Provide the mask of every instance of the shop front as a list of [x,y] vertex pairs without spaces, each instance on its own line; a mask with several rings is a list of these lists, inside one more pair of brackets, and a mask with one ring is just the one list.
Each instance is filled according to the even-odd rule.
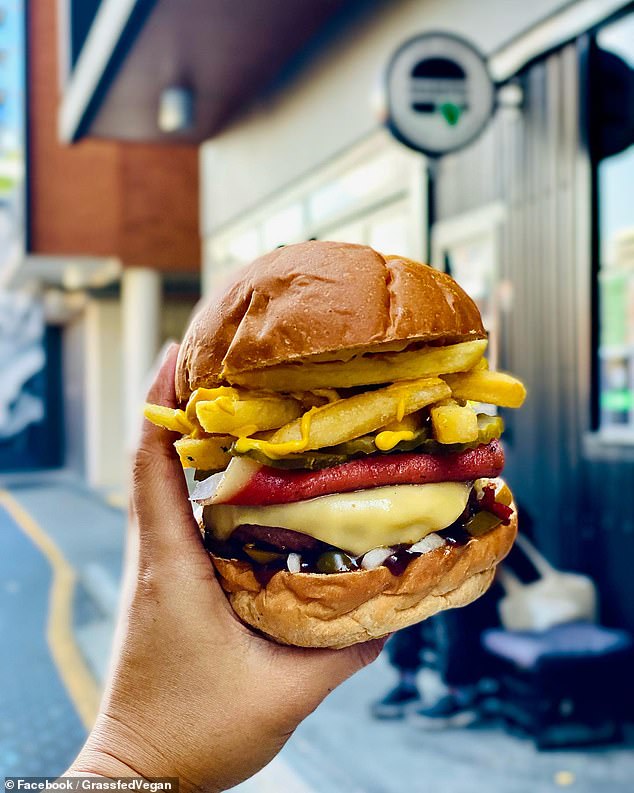
[[[319,103],[328,88],[340,102],[355,59],[362,62],[371,43],[381,52],[399,47],[393,35],[398,19],[383,20],[381,47],[378,30],[366,30],[353,42],[332,44],[331,60],[312,69],[282,96],[202,146],[204,256],[204,282],[209,292],[225,281],[237,266],[276,246],[310,238],[347,240],[429,261],[457,278],[478,301],[490,333],[490,354],[496,366],[518,373],[528,385],[530,397],[522,411],[506,415],[508,474],[521,505],[533,521],[535,540],[556,565],[590,573],[599,584],[605,620],[634,628],[634,590],[627,560],[634,556],[633,336],[632,245],[634,222],[632,107],[634,16],[623,4],[605,3],[600,15],[580,1],[515,31],[505,46],[489,47],[488,67],[496,82],[497,107],[483,133],[465,147],[432,163],[376,128],[319,161],[319,155],[335,149],[333,138],[338,106],[331,107],[322,139],[316,130],[327,112]],[[283,159],[278,147],[301,130],[304,134]],[[301,149],[308,167],[300,177],[279,183],[301,167],[296,150]],[[280,165],[267,179],[262,162],[271,162],[276,155]],[[458,18],[458,3],[449,3],[447,25]],[[349,140],[350,130],[340,123],[341,142]],[[424,30],[426,19],[422,9],[417,27]],[[474,37],[487,38],[475,23]],[[350,125],[359,133],[362,126],[357,118]]]

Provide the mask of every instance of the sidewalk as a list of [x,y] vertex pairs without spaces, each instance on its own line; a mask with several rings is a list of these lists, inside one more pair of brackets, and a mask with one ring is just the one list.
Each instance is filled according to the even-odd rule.
[[[538,753],[530,741],[510,736],[494,726],[424,734],[401,722],[375,722],[368,716],[368,704],[393,684],[393,672],[382,658],[336,690],[299,728],[278,757],[258,775],[234,789],[238,793],[484,793],[548,793],[566,786],[575,793],[631,793],[634,776],[634,757],[630,748]],[[84,730],[47,656],[44,640],[46,605],[51,576],[46,563],[17,528],[6,517],[0,528],[0,618],[5,634],[22,636],[21,656],[11,643],[11,652],[2,656],[3,681],[12,681],[0,695],[0,773],[54,773],[60,770],[82,743]],[[93,674],[101,680],[107,665],[120,575],[125,521],[123,513],[104,504],[99,498],[72,480],[30,480],[10,485],[10,493],[46,532],[77,572],[73,623],[75,640]],[[6,664],[19,664],[7,679]],[[435,682],[426,676],[427,689]],[[16,688],[17,671],[21,682]]]

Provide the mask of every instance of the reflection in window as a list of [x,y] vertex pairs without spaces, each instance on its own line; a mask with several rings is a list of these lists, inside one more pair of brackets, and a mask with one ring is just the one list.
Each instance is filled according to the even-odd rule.
[[[634,436],[634,141],[626,140],[618,145],[621,150],[600,160],[597,167],[599,254],[599,367],[600,389],[599,405],[601,431],[618,432],[619,438]],[[620,69],[627,77],[627,66],[634,69],[634,13],[602,29],[597,36],[597,44],[601,51],[612,53],[611,68]]]

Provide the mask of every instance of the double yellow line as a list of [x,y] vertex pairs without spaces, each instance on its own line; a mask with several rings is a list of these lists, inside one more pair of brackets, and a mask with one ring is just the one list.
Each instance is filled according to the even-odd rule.
[[51,655],[59,674],[79,716],[88,730],[92,727],[98,710],[100,693],[96,682],[86,665],[75,642],[73,634],[73,597],[76,579],[75,571],[54,542],[39,525],[7,491],[0,490],[0,504],[9,514],[24,533],[43,554],[51,567],[52,579],[49,600],[47,627],[47,641]]

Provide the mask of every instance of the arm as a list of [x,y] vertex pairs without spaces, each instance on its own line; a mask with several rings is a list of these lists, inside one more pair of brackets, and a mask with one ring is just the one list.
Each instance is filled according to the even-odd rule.
[[[298,725],[339,683],[376,658],[383,644],[382,640],[339,650],[316,650],[279,646],[255,634],[237,619],[217,581],[189,505],[182,469],[173,448],[171,434],[146,422],[135,462],[132,516],[133,548],[111,674],[94,728],[68,774],[93,774],[103,776],[178,776],[183,790],[223,791],[254,774],[276,755]],[[177,346],[170,349],[147,398],[153,403],[175,405],[173,385]]]

